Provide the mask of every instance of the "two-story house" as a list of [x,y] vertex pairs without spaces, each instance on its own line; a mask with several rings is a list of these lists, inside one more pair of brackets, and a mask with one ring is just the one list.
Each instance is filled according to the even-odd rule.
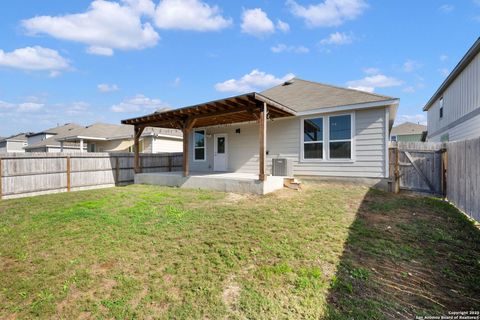
[[425,106],[423,110],[428,112],[428,134],[427,141],[440,142],[453,141],[469,139],[480,137],[480,37],[456,66]]

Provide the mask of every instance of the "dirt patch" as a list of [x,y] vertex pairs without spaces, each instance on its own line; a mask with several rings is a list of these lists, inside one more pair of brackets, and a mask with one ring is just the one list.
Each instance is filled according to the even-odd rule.
[[135,297],[130,303],[133,309],[136,309],[137,307],[144,297],[146,297],[148,293],[148,288],[146,285],[139,294],[135,296]]
[[227,279],[225,283],[224,288],[222,295],[222,300],[225,305],[226,305],[229,312],[234,312],[237,308],[238,301],[240,296],[241,289],[239,285],[237,284],[235,280],[235,276],[232,275]]
[[229,203],[237,203],[243,200],[245,200],[249,198],[249,195],[244,194],[232,193],[228,193],[224,199],[222,199],[222,202]]

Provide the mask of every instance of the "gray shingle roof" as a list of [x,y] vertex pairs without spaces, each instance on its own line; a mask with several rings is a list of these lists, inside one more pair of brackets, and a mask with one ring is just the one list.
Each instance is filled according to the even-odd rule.
[[[67,135],[61,138],[74,139],[78,137],[83,137],[112,140],[126,138],[132,138],[134,133],[134,126],[130,125],[121,125],[101,123],[96,123],[89,126],[85,127],[78,128],[72,131]],[[142,135],[144,136],[153,134],[154,135],[163,135],[177,137],[182,137],[182,131],[172,129],[156,128],[147,127],[144,131]],[[61,137],[56,137],[58,139]]]
[[[39,148],[47,146],[60,146],[60,142],[57,141],[58,138],[63,137],[70,134],[74,130],[81,127],[80,125],[73,123],[69,123],[64,125],[53,128],[48,129],[44,131],[38,133],[44,133],[53,134],[55,135],[46,139],[33,144],[28,145],[25,149],[32,149]],[[73,147],[77,145],[73,144],[67,144],[64,146],[69,146]],[[29,134],[30,136],[36,134]]]
[[21,134],[16,134],[8,137],[0,138],[0,141],[9,140],[17,140],[26,141],[27,139],[25,134],[23,133],[19,133]]
[[427,126],[419,124],[417,124],[409,122],[405,122],[405,123],[399,125],[392,128],[391,133],[391,135],[404,135],[421,134],[425,131],[427,130]]
[[261,92],[261,94],[277,102],[298,112],[316,109],[349,105],[372,102],[376,102],[388,100],[397,99],[392,97],[345,88],[294,78],[292,80]]

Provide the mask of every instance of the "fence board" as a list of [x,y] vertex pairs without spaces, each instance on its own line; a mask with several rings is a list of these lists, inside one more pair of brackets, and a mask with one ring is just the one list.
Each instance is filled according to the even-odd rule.
[[[76,153],[72,154],[56,153],[9,153],[0,155],[0,196],[5,199],[57,192],[66,192],[70,190],[76,190],[127,184],[133,183],[134,178],[133,163],[134,153]],[[174,154],[140,154],[141,160],[144,172],[161,172],[168,171],[170,162],[172,171],[181,171],[182,154],[176,153]]]

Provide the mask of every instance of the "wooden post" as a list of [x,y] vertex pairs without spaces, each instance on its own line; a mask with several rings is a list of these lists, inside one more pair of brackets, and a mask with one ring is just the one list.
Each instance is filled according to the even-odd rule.
[[120,181],[119,180],[120,173],[119,162],[119,158],[118,156],[114,158],[116,159],[115,163],[115,181],[116,185],[119,185]]
[[134,172],[137,173],[141,173],[140,155],[140,151],[139,149],[140,145],[139,141],[142,133],[143,133],[144,127],[136,126],[135,125],[134,132],[134,159]]
[[399,150],[398,145],[395,149],[395,156],[394,171],[394,193],[399,193],[400,191],[400,179],[399,160]]
[[263,102],[263,106],[260,107],[259,126],[259,181],[265,181],[267,177],[266,176],[266,163],[265,159],[266,151],[266,126],[267,108],[267,104]]
[[183,130],[183,166],[182,164],[183,172],[183,177],[188,177],[189,175],[189,144],[190,130],[189,130],[185,128]]
[[442,149],[441,150],[441,167],[442,173],[441,171],[442,177],[441,175],[442,187],[442,193],[444,200],[447,196],[447,189],[448,185],[447,184],[448,164],[448,149],[444,148]]
[[71,190],[71,161],[70,156],[67,156],[66,161],[66,166],[67,184],[67,192],[70,192]]
[[3,188],[2,183],[3,173],[2,162],[2,158],[0,158],[0,199],[2,199],[3,191],[2,186]]

